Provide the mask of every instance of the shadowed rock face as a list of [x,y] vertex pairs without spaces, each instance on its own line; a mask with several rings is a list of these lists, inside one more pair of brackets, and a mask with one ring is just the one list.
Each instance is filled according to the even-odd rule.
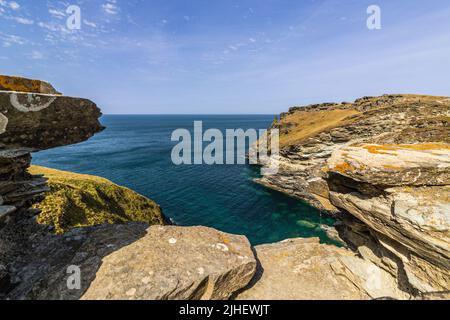
[[450,165],[450,98],[413,95],[386,95],[381,97],[368,97],[357,100],[353,103],[327,104],[292,108],[288,113],[282,114],[280,121],[274,124],[281,132],[280,140],[282,149],[278,175],[265,177],[258,181],[267,186],[303,199],[319,209],[337,215],[343,222],[339,229],[343,238],[366,260],[374,263],[397,278],[402,290],[415,294],[450,291],[450,209],[449,205]]
[[48,234],[46,228],[34,226],[34,217],[39,211],[30,209],[32,204],[43,199],[43,194],[49,190],[45,180],[42,176],[29,174],[27,170],[30,165],[31,157],[30,152],[84,141],[103,129],[98,120],[101,115],[100,111],[94,103],[88,100],[61,96],[52,86],[44,82],[15,77],[0,76],[0,256],[0,296],[11,289],[14,284],[20,281],[11,270],[18,270],[11,267],[12,264],[27,260],[27,256],[33,254],[34,242],[39,240],[41,235]]
[[52,95],[47,95],[31,93],[21,93],[0,91],[0,136],[0,143],[9,148],[28,148],[36,150],[41,150],[66,145],[72,144],[84,141],[103,129],[98,120],[101,115],[99,108],[91,101],[84,99]]

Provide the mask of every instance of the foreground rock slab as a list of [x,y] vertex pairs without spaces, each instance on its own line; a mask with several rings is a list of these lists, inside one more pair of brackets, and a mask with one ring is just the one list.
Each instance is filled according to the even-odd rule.
[[192,227],[188,228],[168,226],[152,226],[147,231],[147,235],[132,244],[121,249],[104,258],[101,266],[96,275],[96,279],[92,283],[82,299],[92,300],[105,299],[186,300],[218,300],[230,298],[234,293],[247,285],[254,276],[256,269],[256,261],[253,255],[250,244],[245,237],[223,233],[210,228],[202,227]]
[[308,239],[291,239],[275,244],[256,246],[256,250],[258,259],[261,265],[255,278],[249,288],[238,295],[237,300],[270,300],[274,299],[289,300],[351,300],[372,299],[388,297],[398,299],[407,299],[408,295],[397,289],[395,278],[373,264],[358,257],[351,251],[333,246],[320,244],[319,239],[312,238]]

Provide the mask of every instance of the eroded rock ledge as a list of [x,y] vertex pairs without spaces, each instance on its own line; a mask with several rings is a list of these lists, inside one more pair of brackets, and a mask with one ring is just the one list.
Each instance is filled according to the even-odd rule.
[[281,120],[273,125],[281,130],[282,157],[278,160],[281,169],[278,175],[264,178],[258,181],[267,186],[303,199],[316,207],[339,217],[342,222],[338,228],[342,237],[358,252],[358,256],[376,265],[396,278],[400,289],[414,296],[437,292],[448,292],[450,288],[450,167],[450,98],[413,95],[386,95],[381,97],[366,97],[352,103],[328,104],[292,108],[288,113],[281,115]]

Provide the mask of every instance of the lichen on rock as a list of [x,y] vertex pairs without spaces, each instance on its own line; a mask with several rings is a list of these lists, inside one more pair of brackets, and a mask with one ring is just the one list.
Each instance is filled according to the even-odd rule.
[[398,284],[402,290],[418,296],[428,293],[450,290],[450,210],[448,197],[450,181],[450,98],[420,95],[385,95],[380,97],[364,97],[352,103],[325,104],[291,108],[289,112],[281,115],[281,119],[276,125],[282,134],[280,141],[284,141],[278,161],[280,169],[277,175],[264,177],[258,181],[264,185],[302,199],[321,210],[333,214],[342,221],[339,228],[341,237],[354,249],[364,253],[363,258],[371,261],[397,278]]

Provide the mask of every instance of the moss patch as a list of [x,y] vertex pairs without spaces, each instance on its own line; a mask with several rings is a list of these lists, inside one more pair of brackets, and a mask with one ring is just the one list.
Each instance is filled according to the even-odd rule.
[[165,221],[160,208],[155,202],[131,190],[117,185],[108,180],[99,177],[55,170],[36,166],[32,166],[28,171],[35,175],[40,174],[49,179],[48,183],[51,190],[43,201],[33,206],[43,212],[38,216],[38,223],[54,226],[57,233],[61,234],[73,228],[91,226],[107,223],[113,224],[133,221],[149,223],[151,225],[164,225]]

